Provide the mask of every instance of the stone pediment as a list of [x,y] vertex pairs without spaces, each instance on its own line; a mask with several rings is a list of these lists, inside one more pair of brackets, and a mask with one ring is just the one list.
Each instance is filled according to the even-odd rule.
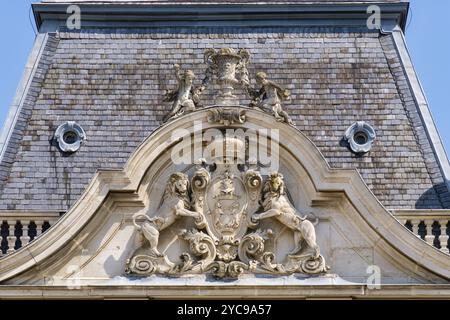
[[[245,273],[276,275],[287,275],[295,273],[312,274],[325,274],[328,269],[317,245],[314,225],[297,211],[287,198],[283,176],[277,172],[271,173],[263,185],[263,178],[256,168],[239,169],[238,159],[243,166],[245,161],[233,155],[216,155],[210,165],[204,162],[197,166],[191,180],[185,173],[177,172],[170,175],[161,205],[156,212],[136,215],[133,221],[144,243],[127,262],[126,274],[146,276],[156,274],[171,276],[178,276],[211,273],[218,278],[236,278]],[[269,218],[273,218],[292,232],[293,249],[277,263],[276,252],[280,243],[275,242],[276,235],[267,223],[264,228],[259,228],[259,222]],[[161,246],[160,242],[166,240],[166,229],[178,237],[175,241],[185,241],[189,248],[180,254],[181,263],[173,263],[166,252],[171,250],[170,246]],[[240,146],[244,148],[244,144],[238,138],[227,138],[214,141],[215,148],[224,147],[228,149]],[[195,228],[189,229],[182,225],[173,226],[183,217],[193,219]]]
[[[318,278],[327,281],[337,279],[353,283],[368,283],[370,270],[378,270],[374,276],[378,282],[415,284],[444,282],[449,279],[448,256],[422,242],[392,217],[369,190],[356,171],[331,169],[315,145],[294,127],[294,123],[283,107],[283,102],[290,99],[290,92],[275,82],[265,72],[257,71],[253,80],[247,68],[251,60],[250,51],[224,48],[219,50],[207,49],[204,55],[205,70],[201,84],[192,70],[183,70],[177,63],[174,67],[178,86],[165,94],[163,101],[171,104],[171,110],[164,119],[164,124],[151,135],[136,151],[122,171],[99,172],[78,202],[49,232],[0,262],[0,281],[10,284],[70,285],[74,281],[79,285],[111,284],[116,288],[118,279],[128,286],[138,279],[149,284],[165,279],[171,283],[179,283],[174,279],[189,279],[213,281],[218,287],[226,280],[254,279],[254,285],[260,284],[259,277],[288,278],[287,285],[297,285],[300,279]],[[238,88],[246,94],[251,104],[242,106],[234,91]],[[203,91],[216,89],[214,101],[202,101]]]
[[[201,288],[204,277],[215,276],[205,286],[218,288],[224,284],[223,277],[256,285],[261,284],[257,274],[285,279],[287,285],[300,286],[300,279],[317,278],[337,286],[341,283],[365,284],[368,278],[367,269],[373,265],[381,268],[381,283],[421,284],[426,283],[447,283],[450,278],[448,267],[449,257],[420,240],[396,220],[380,203],[366,186],[356,170],[332,170],[313,143],[294,127],[273,120],[272,116],[260,111],[241,107],[237,112],[245,112],[245,121],[231,123],[211,120],[211,113],[218,109],[205,108],[180,117],[163,126],[153,133],[136,151],[122,171],[99,172],[76,205],[42,237],[0,261],[0,278],[3,284],[56,285],[110,285],[117,289],[130,286],[138,277],[142,284],[152,285],[156,295],[161,294],[166,286],[157,283],[178,284],[181,279],[193,279],[196,288]],[[304,245],[305,252],[296,252],[298,224],[293,229],[289,223],[267,213],[273,207],[267,196],[272,190],[268,187],[264,198],[264,185],[274,179],[258,162],[239,163],[235,167],[220,163],[219,159],[206,159],[194,165],[173,164],[170,153],[184,143],[173,136],[173,131],[182,129],[194,138],[200,122],[203,131],[235,128],[246,130],[271,127],[278,130],[279,149],[274,151],[279,157],[279,172],[286,187],[282,197],[293,213],[296,221],[311,221],[320,253],[313,246]],[[164,205],[168,183],[174,177],[188,180],[192,193],[189,203],[182,202],[183,213],[167,228],[158,230],[157,244],[152,243],[135,227],[149,219],[151,227],[161,225]],[[154,271],[141,267],[149,264],[164,267]],[[302,220],[307,212],[316,217]],[[144,256],[143,262],[135,261],[138,256]]]

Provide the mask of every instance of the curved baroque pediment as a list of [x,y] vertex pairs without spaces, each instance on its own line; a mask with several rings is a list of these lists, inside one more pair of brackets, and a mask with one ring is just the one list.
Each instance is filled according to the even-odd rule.
[[[247,277],[259,274],[276,277],[295,275],[302,277],[338,277],[347,281],[361,283],[367,278],[367,266],[378,265],[382,269],[382,281],[390,283],[446,283],[450,277],[448,256],[414,236],[387,211],[368,188],[356,170],[332,169],[312,142],[298,130],[286,123],[273,121],[272,116],[254,109],[239,107],[215,107],[201,109],[175,119],[156,130],[134,153],[123,170],[98,172],[80,200],[44,235],[24,248],[0,260],[0,280],[9,284],[49,284],[80,279],[88,284],[116,279],[134,279],[138,277],[197,277],[212,275],[217,279]],[[277,134],[261,143],[267,146],[274,139],[280,148],[271,149],[271,156],[279,159],[278,168],[269,172],[261,162],[238,154],[209,153],[210,157],[196,159],[196,164],[173,163],[173,151],[186,148],[186,140],[173,135],[175,130],[184,130],[193,145],[200,134],[210,130],[223,131],[227,129],[256,130],[276,129]],[[238,140],[225,137],[226,143],[239,144]]]

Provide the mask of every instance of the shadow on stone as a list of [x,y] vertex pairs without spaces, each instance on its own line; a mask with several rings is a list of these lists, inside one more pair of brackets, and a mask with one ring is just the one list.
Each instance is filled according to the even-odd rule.
[[442,183],[435,185],[431,188],[430,188],[422,194],[416,202],[415,209],[446,209],[450,208],[450,194],[445,183]]

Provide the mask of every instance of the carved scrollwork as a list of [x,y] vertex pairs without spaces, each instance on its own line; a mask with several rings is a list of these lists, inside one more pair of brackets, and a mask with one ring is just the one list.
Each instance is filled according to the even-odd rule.
[[195,211],[200,212],[203,217],[205,202],[205,195],[206,189],[209,184],[211,179],[210,174],[204,167],[204,160],[201,160],[201,164],[198,166],[196,171],[191,181],[193,194],[193,204]]
[[160,257],[151,256],[147,255],[137,255],[132,258],[128,260],[125,272],[128,274],[145,275],[160,274],[164,274],[169,272],[176,266],[171,262],[170,262],[166,256]]
[[[258,209],[260,205],[259,203],[260,195],[262,187],[263,180],[261,175],[258,171],[253,169],[250,169],[244,173],[244,181],[247,192],[249,196],[249,200],[248,207],[247,211],[254,212]],[[249,227],[253,229],[256,228],[258,224],[252,221],[252,216],[250,213],[247,217],[247,223]]]
[[228,265],[228,264],[222,261],[216,261],[210,264],[205,268],[205,272],[210,273],[212,273],[215,277],[219,278],[223,278],[227,277]]
[[195,262],[192,258],[190,254],[185,252],[180,256],[181,262],[181,264],[175,266],[169,273],[170,275],[174,275],[174,276],[192,271],[193,270],[195,266]]
[[248,234],[243,238],[239,247],[239,257],[242,261],[247,263],[252,260],[256,260],[259,261],[261,256],[264,254],[265,248],[264,244],[267,239],[272,232],[272,230],[263,231],[257,230],[256,232]]
[[147,256],[136,256],[129,260],[128,260],[127,264],[126,273],[131,274],[131,273],[142,274],[152,274],[156,272],[157,270],[157,264],[152,261],[151,257]]
[[325,263],[325,259],[320,254],[318,257],[310,256],[289,256],[288,261],[286,266],[286,270],[290,273],[300,273],[312,275],[320,274],[325,273],[330,269]]
[[200,258],[199,262],[203,265],[207,264],[215,260],[216,254],[216,248],[214,242],[212,238],[206,234],[200,231],[194,230],[183,230],[181,233],[182,238],[188,241],[190,246],[190,251],[196,256]]
[[228,276],[231,278],[236,278],[243,274],[245,272],[251,272],[255,270],[256,268],[256,264],[252,261],[248,264],[246,264],[242,262],[236,261],[234,261],[229,264],[228,265]]
[[246,235],[243,239],[239,248],[239,256],[242,261],[249,263],[253,261],[257,262],[258,268],[259,268],[270,273],[285,273],[285,269],[282,265],[274,263],[275,259],[274,253],[265,251],[265,242],[273,236],[273,231],[269,229],[263,231],[258,229],[256,232]]
[[325,264],[325,260],[323,256],[320,255],[320,256],[316,258],[314,257],[309,257],[308,259],[304,259],[301,264],[301,268],[299,271],[306,274],[319,274],[327,272],[330,268]]
[[210,181],[210,176],[209,171],[202,167],[199,167],[195,173],[193,178],[192,179],[192,186],[194,193],[196,192],[200,192],[206,189],[206,188]]
[[[145,276],[154,274],[172,276],[181,276],[185,274],[198,274],[211,273],[218,278],[236,278],[245,273],[284,275],[299,273],[311,275],[326,273],[328,269],[317,245],[314,224],[298,213],[287,197],[283,175],[277,172],[272,173],[264,183],[259,171],[253,167],[242,174],[237,165],[215,163],[208,166],[205,161],[200,161],[190,183],[185,173],[174,173],[169,178],[161,207],[151,216],[140,214],[135,216],[133,221],[137,230],[144,239],[144,244],[127,263],[126,273]],[[161,231],[167,228],[173,228],[175,223],[181,217],[194,219],[196,228],[178,230],[179,240],[187,242],[188,250],[182,254],[178,264],[171,262],[165,253],[167,249],[159,251],[159,239]],[[277,250],[273,243],[274,230],[266,228],[250,232],[248,228],[253,228],[263,220],[273,218],[292,231],[295,247],[283,260],[276,259]],[[254,222],[250,223],[252,217]]]
[[248,189],[250,198],[253,202],[259,199],[260,192],[262,185],[263,180],[260,174],[260,173],[255,170],[248,170],[244,175],[244,179],[247,190]]
[[245,123],[246,119],[245,110],[236,108],[218,108],[210,109],[208,116],[208,123],[219,123],[224,125],[237,124],[241,124]]

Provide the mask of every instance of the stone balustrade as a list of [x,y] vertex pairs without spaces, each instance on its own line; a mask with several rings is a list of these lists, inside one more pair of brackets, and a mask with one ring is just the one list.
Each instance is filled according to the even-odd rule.
[[29,212],[7,211],[0,211],[0,256],[10,254],[37,238],[54,224],[60,217],[60,212]]
[[[28,212],[0,211],[0,257],[13,252],[37,238],[60,218],[60,212]],[[430,244],[438,248],[443,252],[449,254],[450,248],[449,240],[450,226],[450,210],[392,210],[391,213],[403,224],[418,237]]]
[[450,247],[449,242],[450,216],[450,210],[393,210],[392,213],[396,218],[418,237],[430,244],[438,248],[444,253],[449,254]]

